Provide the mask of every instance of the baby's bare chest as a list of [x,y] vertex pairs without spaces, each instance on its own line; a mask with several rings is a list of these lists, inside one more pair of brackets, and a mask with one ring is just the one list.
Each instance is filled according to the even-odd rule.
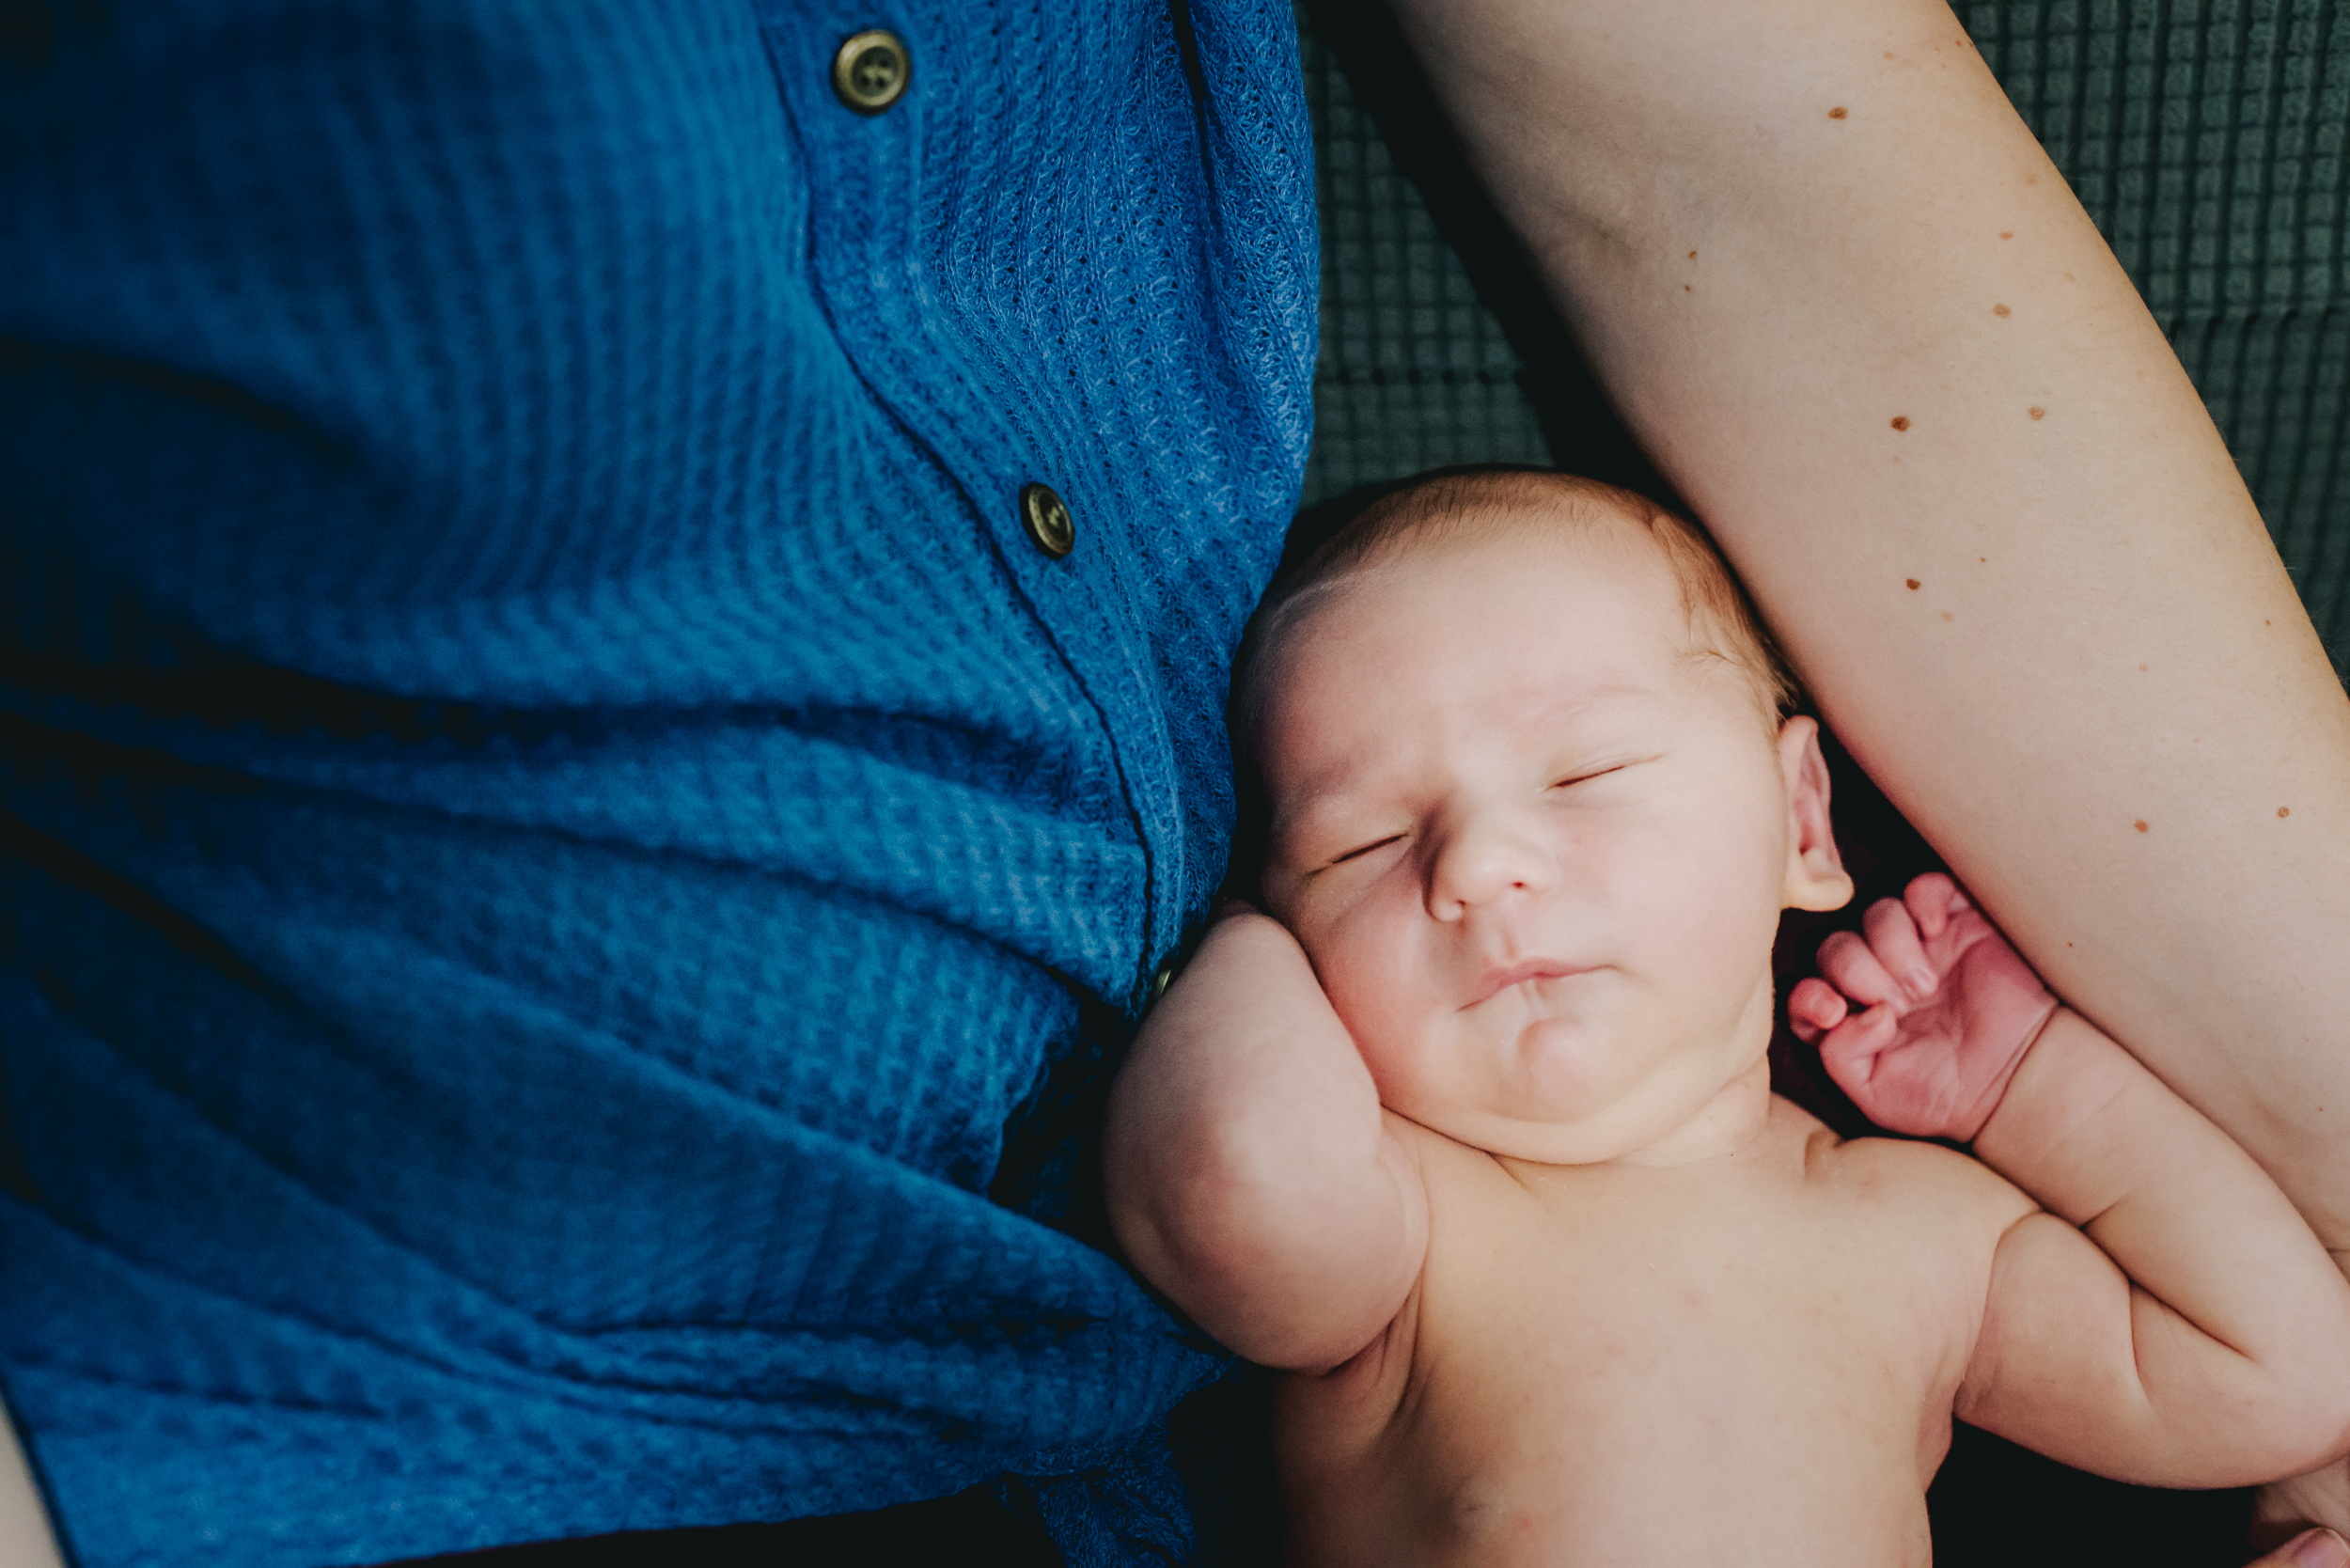
[[[1950,1404],[1970,1347],[1987,1266],[1964,1231],[1862,1190],[1798,1182],[1707,1190],[1702,1184],[1571,1181],[1521,1203],[1508,1191],[1446,1184],[1431,1184],[1434,1234],[1421,1289],[1393,1340],[1392,1403],[1372,1391],[1351,1456],[1335,1444],[1290,1469],[1361,1516],[1369,1494],[1395,1509],[1380,1531],[1417,1537],[1424,1560],[1512,1560],[1517,1553],[1465,1549],[1476,1539],[1574,1548],[1543,1560],[1666,1561],[1738,1541],[1748,1562],[1758,1540],[1801,1544],[1792,1560],[1896,1561],[1923,1551],[1922,1492],[1947,1444]],[[1347,1425],[1340,1405],[1369,1389],[1333,1385],[1291,1402],[1284,1450],[1295,1451],[1300,1404],[1327,1400],[1333,1436]]]
[[1425,1410],[1459,1405],[1466,1426],[1503,1432],[1517,1416],[1538,1426],[1606,1431],[1610,1445],[1662,1443],[1675,1450],[1773,1444],[1794,1427],[1823,1424],[1914,1440],[1928,1405],[1947,1402],[1972,1333],[1961,1282],[1971,1271],[1920,1251],[1913,1240],[1839,1221],[1833,1204],[1756,1206],[1739,1213],[1644,1214],[1637,1203],[1597,1204],[1574,1214],[1563,1205],[1489,1215],[1433,1242],[1418,1308],[1412,1358]]

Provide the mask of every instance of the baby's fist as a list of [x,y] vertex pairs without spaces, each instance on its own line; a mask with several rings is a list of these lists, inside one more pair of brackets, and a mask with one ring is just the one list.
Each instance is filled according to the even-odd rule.
[[1830,1075],[1874,1122],[1892,1131],[1970,1141],[1995,1110],[2019,1061],[2059,1004],[2034,973],[1947,876],[1934,872],[1912,881],[1902,900],[1881,900],[1864,916],[1864,934],[1837,933],[1822,945],[1818,962],[1825,977],[1798,982],[1789,998],[1789,1017],[1799,1038],[1817,1044]]

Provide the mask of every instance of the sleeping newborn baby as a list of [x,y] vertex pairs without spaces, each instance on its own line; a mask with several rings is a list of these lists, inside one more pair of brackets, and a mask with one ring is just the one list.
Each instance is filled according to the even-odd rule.
[[1924,1496],[1957,1415],[2077,1466],[2165,1486],[2234,1486],[2308,1470],[2350,1446],[2350,1289],[2280,1191],[2238,1147],[2054,996],[1948,878],[1927,876],[1876,909],[1790,997],[1790,1016],[1877,1124],[1973,1146],[1839,1137],[1769,1090],[1773,937],[1782,908],[1833,909],[1848,900],[1813,721],[1779,716],[1787,684],[1723,565],[1692,526],[1623,492],[1554,476],[1501,473],[1433,478],[1376,503],[1275,591],[1253,631],[1235,701],[1235,744],[1268,808],[1263,907],[1222,917],[1146,1024],[1113,1091],[1104,1156],[1117,1231],[1137,1269],[1217,1339],[1251,1359],[1289,1370],[1276,1420],[1293,1562],[1906,1565],[1931,1558]]

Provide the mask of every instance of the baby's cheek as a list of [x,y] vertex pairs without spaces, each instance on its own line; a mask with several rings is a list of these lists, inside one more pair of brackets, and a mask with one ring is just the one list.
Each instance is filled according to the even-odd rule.
[[1401,1070],[1429,1001],[1423,987],[1414,983],[1412,959],[1392,941],[1382,941],[1367,922],[1356,922],[1308,949],[1334,1009],[1351,1032],[1375,1076],[1383,1079]]

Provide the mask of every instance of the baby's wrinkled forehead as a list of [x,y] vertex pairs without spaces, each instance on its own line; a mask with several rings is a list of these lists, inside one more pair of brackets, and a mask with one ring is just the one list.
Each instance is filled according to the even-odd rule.
[[[1527,477],[1547,482],[1478,502],[1424,510],[1393,507],[1364,514],[1362,534],[1342,531],[1297,579],[1277,588],[1252,629],[1235,700],[1236,741],[1251,747],[1278,691],[1293,673],[1297,645],[1374,584],[1388,604],[1421,575],[1484,573],[1497,584],[1533,572],[1560,585],[1588,574],[1648,578],[1663,589],[1659,614],[1677,618],[1673,651],[1693,668],[1737,678],[1752,691],[1758,714],[1773,731],[1792,697],[1792,685],[1724,564],[1696,527],[1624,492],[1548,476]],[[1523,597],[1498,593],[1471,632],[1483,639],[1508,636],[1508,616],[1530,613]]]

